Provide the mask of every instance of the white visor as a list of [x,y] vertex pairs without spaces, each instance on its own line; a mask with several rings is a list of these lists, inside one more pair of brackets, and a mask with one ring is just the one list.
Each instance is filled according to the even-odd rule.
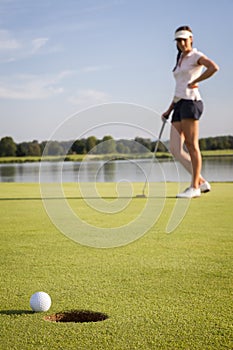
[[188,38],[193,36],[193,35],[190,31],[186,30],[181,30],[175,33],[175,40],[180,38],[183,39],[188,39]]

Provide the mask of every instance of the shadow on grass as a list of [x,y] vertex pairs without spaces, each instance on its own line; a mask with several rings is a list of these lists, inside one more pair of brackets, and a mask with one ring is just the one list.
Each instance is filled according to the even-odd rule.
[[163,198],[170,199],[176,199],[176,196],[152,196],[148,197],[146,196],[144,197],[140,196],[126,197],[120,196],[122,197],[104,196],[100,196],[102,197],[53,197],[43,198],[37,197],[33,198],[27,197],[23,198],[17,197],[19,198],[10,198],[4,197],[6,198],[0,198],[0,201],[21,201],[19,200],[26,201],[31,201],[40,200],[38,201],[45,200],[76,200],[95,199],[97,200],[102,199],[110,199],[114,200],[115,199],[143,199],[152,198],[165,199]]
[[10,315],[8,316],[15,315],[19,315],[30,314],[34,314],[35,312],[31,310],[0,310],[0,315]]

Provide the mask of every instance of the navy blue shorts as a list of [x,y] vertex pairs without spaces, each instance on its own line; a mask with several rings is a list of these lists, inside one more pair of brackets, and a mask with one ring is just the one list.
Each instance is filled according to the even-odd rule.
[[184,119],[190,119],[199,120],[202,114],[204,106],[202,100],[190,100],[182,99],[175,103],[171,122],[176,122],[180,121]]

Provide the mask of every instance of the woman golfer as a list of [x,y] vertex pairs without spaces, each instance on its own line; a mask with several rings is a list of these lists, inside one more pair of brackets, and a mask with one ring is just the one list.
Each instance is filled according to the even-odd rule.
[[[193,41],[193,37],[192,30],[187,26],[181,26],[175,32],[175,38],[178,51],[176,63],[173,72],[176,83],[174,98],[167,111],[162,114],[162,119],[168,119],[171,112],[173,111],[171,122],[172,124],[170,138],[170,148],[171,152],[174,156],[192,176],[191,186],[183,192],[177,195],[178,198],[192,198],[199,197],[201,193],[210,191],[211,186],[201,175],[202,160],[199,145],[199,119],[203,111],[203,103],[198,88],[198,83],[212,76],[219,69],[216,63],[215,63],[198,50],[192,47]],[[184,142],[189,153],[184,150]]]

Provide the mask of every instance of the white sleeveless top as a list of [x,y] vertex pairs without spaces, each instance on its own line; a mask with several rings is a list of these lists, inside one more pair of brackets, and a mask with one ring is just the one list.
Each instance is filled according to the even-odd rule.
[[203,66],[198,64],[198,61],[200,57],[204,56],[204,54],[196,49],[192,49],[187,55],[182,58],[182,55],[174,72],[173,72],[176,83],[174,98],[174,103],[181,99],[202,100],[199,92],[198,87],[190,89],[187,85],[198,77],[202,74]]

